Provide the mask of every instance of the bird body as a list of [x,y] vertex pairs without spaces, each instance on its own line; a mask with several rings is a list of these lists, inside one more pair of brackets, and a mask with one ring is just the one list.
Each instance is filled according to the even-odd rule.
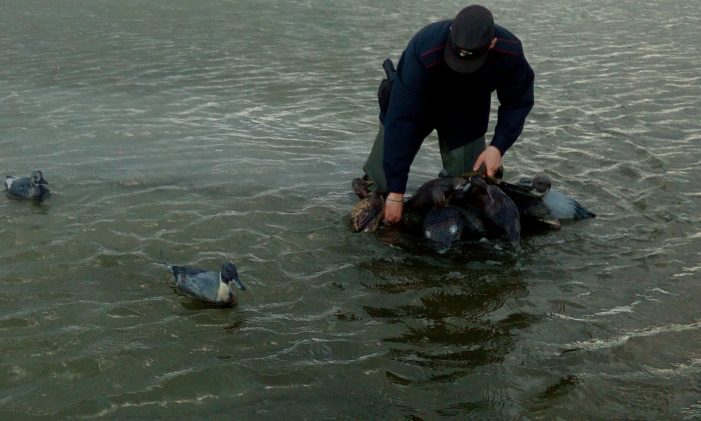
[[174,277],[176,288],[185,295],[211,305],[220,306],[230,306],[236,304],[237,300],[233,292],[232,283],[240,289],[245,291],[245,287],[241,282],[239,278],[236,266],[233,262],[227,262],[222,264],[219,272],[211,271],[193,267],[169,265],[165,262],[164,263],[167,267]]
[[461,200],[466,200],[468,205],[480,210],[485,222],[487,222],[495,232],[496,236],[504,238],[517,247],[521,237],[521,228],[519,212],[513,200],[496,185],[487,183],[485,179],[480,176],[474,176],[469,179],[470,187],[466,195]]
[[545,175],[537,175],[531,179],[529,178],[521,178],[515,184],[530,189],[530,191],[542,198],[543,204],[547,207],[554,218],[561,219],[581,219],[592,218],[596,216],[593,212],[591,212],[574,199],[562,192],[551,188],[551,181],[549,177]]
[[34,170],[29,177],[24,177],[18,178],[14,176],[7,176],[4,181],[5,189],[8,196],[14,199],[33,199],[38,201],[42,201],[48,197],[50,193],[49,189],[45,185],[49,183],[43,178],[43,173],[38,170]]
[[467,179],[457,176],[448,176],[433,179],[426,182],[419,187],[416,192],[406,203],[406,208],[424,217],[433,207],[444,207],[452,196],[457,192],[461,191],[467,184]]
[[466,220],[461,210],[451,205],[443,207],[435,207],[429,211],[424,219],[423,229],[425,238],[431,242],[439,253],[445,252],[452,248],[460,240],[465,224]]
[[531,227],[535,228],[542,227],[547,227],[553,229],[560,229],[560,222],[552,213],[543,200],[543,195],[539,194],[538,190],[521,184],[513,184],[499,180],[498,187],[511,198],[518,209],[520,216],[522,228]]
[[543,195],[543,202],[550,210],[553,215],[554,216],[559,219],[583,219],[592,218],[596,216],[595,214],[591,212],[574,199],[559,191],[551,189]]
[[366,197],[362,199],[354,206],[349,215],[349,217],[353,231],[358,232],[362,231],[369,232],[373,232],[378,228],[383,216],[384,204],[383,196],[379,193],[374,191],[368,193]]

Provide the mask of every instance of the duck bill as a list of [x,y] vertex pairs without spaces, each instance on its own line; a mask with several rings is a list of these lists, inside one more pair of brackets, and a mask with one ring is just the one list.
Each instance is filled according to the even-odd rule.
[[246,288],[242,282],[240,280],[238,276],[233,279],[232,280],[231,282],[235,284],[238,288],[242,290],[246,290]]

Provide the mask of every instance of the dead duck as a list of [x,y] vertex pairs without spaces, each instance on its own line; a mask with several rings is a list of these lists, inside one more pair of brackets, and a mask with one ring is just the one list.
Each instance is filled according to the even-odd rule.
[[384,199],[383,195],[377,192],[369,192],[366,197],[360,200],[349,213],[349,217],[353,231],[358,232],[362,231],[373,232],[377,229],[383,217],[384,205]]
[[366,198],[370,192],[369,187],[372,183],[368,179],[367,174],[361,178],[354,178],[351,183],[352,189],[360,199]]
[[440,253],[444,253],[456,246],[462,235],[466,220],[461,210],[454,206],[450,206],[442,207],[434,207],[427,213],[423,221],[423,230],[424,236],[430,243],[435,250]]
[[462,206],[458,206],[465,220],[461,236],[463,241],[478,241],[489,238],[490,233],[488,223],[485,221],[484,214],[481,210],[473,206],[463,204]]
[[491,231],[489,237],[498,237],[509,241],[512,245],[517,246],[520,241],[521,235],[521,228],[519,211],[512,199],[497,186],[489,183],[482,176],[472,176],[469,180],[469,191],[460,199],[463,206],[472,207],[480,212],[485,223],[489,226],[488,231]]
[[18,178],[14,176],[6,176],[4,183],[6,192],[9,197],[15,199],[30,199],[38,201],[44,201],[50,194],[50,190],[45,186],[49,183],[44,179],[42,171],[38,170],[34,170],[29,177],[24,177]]
[[425,216],[433,207],[444,207],[452,196],[457,192],[461,191],[468,183],[466,178],[458,176],[450,176],[446,177],[440,177],[432,179],[426,182],[419,187],[416,192],[406,203],[406,209],[421,216]]

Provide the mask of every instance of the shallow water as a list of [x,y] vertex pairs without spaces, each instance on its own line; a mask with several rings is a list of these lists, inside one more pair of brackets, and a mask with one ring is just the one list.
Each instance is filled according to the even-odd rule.
[[[300,1],[122,2],[69,0],[53,2],[9,1],[0,6],[0,170],[24,176],[41,168],[54,195],[42,205],[0,199],[0,417],[5,418],[170,418],[493,418],[701,418],[699,286],[701,237],[699,209],[701,78],[698,38],[701,11],[693,0],[659,6],[658,2],[491,2],[497,21],[520,35],[537,76],[536,104],[521,138],[506,156],[507,177],[546,172],[556,185],[598,214],[597,219],[565,224],[560,231],[525,238],[517,253],[477,245],[445,256],[412,245],[387,228],[376,235],[351,233],[344,217],[355,202],[349,181],[358,174],[377,130],[376,90],[384,57],[397,58],[410,36],[426,22],[455,15],[462,3]],[[176,294],[158,260],[162,250],[169,262],[213,268],[233,257],[248,288],[233,309],[206,309]],[[438,144],[432,136],[426,142],[412,170],[410,189],[438,173]]]

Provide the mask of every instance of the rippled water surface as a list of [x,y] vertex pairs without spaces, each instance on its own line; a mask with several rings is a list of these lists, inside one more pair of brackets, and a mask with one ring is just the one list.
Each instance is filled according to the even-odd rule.
[[[284,1],[4,1],[0,6],[0,171],[22,176],[41,168],[54,194],[44,205],[0,199],[0,418],[21,418],[355,418],[667,418],[701,418],[700,222],[701,58],[698,41],[701,12],[697,1],[489,2],[498,22],[520,35],[537,76],[536,104],[521,138],[505,157],[507,177],[546,172],[557,185],[598,214],[597,219],[565,224],[560,231],[525,238],[517,254],[478,246],[442,256],[412,245],[387,228],[375,235],[351,233],[345,216],[355,202],[349,180],[358,175],[377,128],[376,90],[384,57],[397,58],[413,33],[429,21],[453,16],[464,4],[456,2]],[[233,257],[249,290],[240,293],[237,308],[206,309],[175,293],[159,260],[161,250],[170,262],[213,268]],[[429,137],[413,168],[410,190],[439,171],[437,141]]]

